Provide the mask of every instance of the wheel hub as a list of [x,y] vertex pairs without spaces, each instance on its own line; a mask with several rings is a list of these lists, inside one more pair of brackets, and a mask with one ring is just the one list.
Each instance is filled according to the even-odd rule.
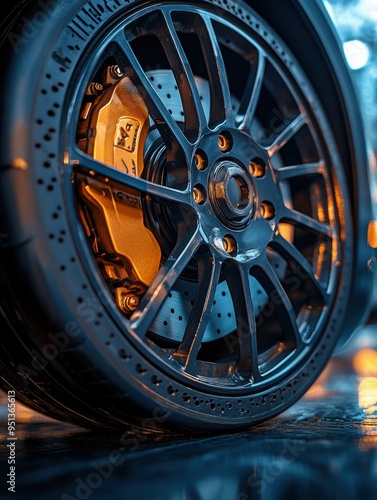
[[243,229],[250,221],[254,212],[254,198],[255,192],[250,178],[246,171],[235,162],[226,160],[218,163],[215,167],[210,177],[209,187],[211,204],[216,215],[227,227],[234,229]]

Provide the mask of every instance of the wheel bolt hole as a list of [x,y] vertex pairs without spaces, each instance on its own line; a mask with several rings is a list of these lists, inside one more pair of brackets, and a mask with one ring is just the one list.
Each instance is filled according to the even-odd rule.
[[263,218],[267,220],[273,219],[275,216],[275,209],[273,205],[269,202],[267,201],[265,201],[261,203],[260,209],[260,213]]
[[262,176],[263,178],[266,173],[266,166],[265,162],[261,159],[259,158],[255,158],[250,162],[249,166],[249,170],[252,176],[256,178],[261,178]]
[[206,155],[203,150],[198,150],[195,154],[194,159],[196,168],[200,171],[202,171],[206,169],[208,165],[208,160]]
[[207,198],[207,194],[205,189],[203,185],[198,184],[194,187],[193,192],[193,197],[194,201],[197,205],[201,205],[204,204]]
[[225,132],[220,133],[218,137],[218,146],[221,152],[224,153],[230,151],[233,145],[232,137],[229,132],[223,131]]
[[234,237],[230,235],[226,235],[223,240],[223,246],[225,251],[232,256],[235,256],[237,253],[237,243]]

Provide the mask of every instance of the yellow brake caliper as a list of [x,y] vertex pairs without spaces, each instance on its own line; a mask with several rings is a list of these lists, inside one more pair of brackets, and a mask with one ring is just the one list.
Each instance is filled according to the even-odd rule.
[[[130,188],[117,189],[88,177],[87,183],[81,183],[81,194],[89,210],[103,251],[109,255],[116,254],[124,260],[133,281],[141,282],[144,286],[149,286],[159,269],[161,258],[161,251],[157,241],[151,231],[145,226],[140,191]],[[105,91],[95,102],[88,118],[87,153],[97,160],[135,177],[141,177],[144,167],[144,148],[149,129],[149,114],[146,106],[137,89],[128,77],[124,77]],[[127,307],[122,307],[124,301],[117,293],[116,297],[119,306],[127,313]]]

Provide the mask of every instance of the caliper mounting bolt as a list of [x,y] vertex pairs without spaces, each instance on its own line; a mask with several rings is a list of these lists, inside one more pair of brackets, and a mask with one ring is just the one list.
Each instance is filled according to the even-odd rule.
[[115,290],[115,299],[118,306],[123,313],[128,314],[133,313],[137,308],[139,304],[140,300],[137,296],[125,288],[120,287]]

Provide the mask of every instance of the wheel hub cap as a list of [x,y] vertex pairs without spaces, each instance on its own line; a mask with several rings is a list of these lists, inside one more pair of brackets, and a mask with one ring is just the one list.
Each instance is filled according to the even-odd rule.
[[227,226],[234,229],[240,229],[246,226],[251,220],[254,210],[254,189],[250,178],[244,169],[234,162],[230,161],[222,161],[214,167],[209,184],[211,204],[215,213],[220,220]]

